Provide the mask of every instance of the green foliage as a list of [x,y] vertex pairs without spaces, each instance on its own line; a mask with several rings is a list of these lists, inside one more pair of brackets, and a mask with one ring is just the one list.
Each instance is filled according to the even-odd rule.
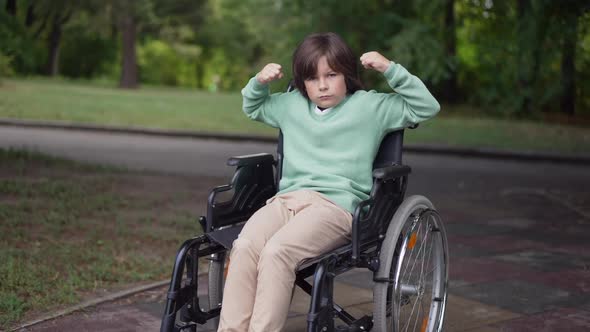
[[410,21],[395,37],[391,38],[391,48],[387,51],[392,54],[395,61],[401,63],[413,73],[426,81],[436,84],[448,77],[448,70],[455,66],[450,59],[445,59],[445,51],[440,41],[435,36],[435,28],[419,22],[412,22]]
[[140,70],[140,80],[144,83],[170,85],[174,86],[178,85],[195,87],[197,85],[196,66],[196,60],[200,52],[199,48],[188,45],[178,45],[174,47],[160,40],[148,40],[139,46],[138,51],[138,63]]
[[11,76],[15,73],[11,65],[12,60],[12,56],[8,56],[4,55],[0,50],[0,83],[3,76],[4,77]]
[[[562,50],[566,27],[572,25],[575,18],[566,13],[572,8],[565,10],[561,7],[575,5],[576,0],[565,3],[543,0],[522,1],[525,5],[521,10],[520,15],[516,2],[504,2],[464,1],[457,3],[456,12],[460,20],[457,31],[458,40],[459,78],[462,89],[469,91],[469,101],[486,107],[496,114],[541,117],[541,111],[558,111],[560,107],[562,73],[561,70]],[[590,111],[589,106],[579,104],[589,90],[582,78],[588,70],[582,65],[590,60],[590,52],[583,52],[583,42],[579,42],[576,54],[577,82],[585,87],[578,86],[577,96],[579,112]],[[588,25],[581,17],[578,34],[582,40],[588,37]],[[522,113],[524,100],[529,100],[530,106],[529,114]],[[580,3],[575,11],[583,13]]]
[[[403,65],[426,82],[433,93],[442,100],[448,80],[455,75],[462,100],[488,109],[499,116],[510,115],[539,118],[542,111],[558,111],[564,91],[562,61],[566,40],[575,40],[575,93],[578,113],[590,112],[590,41],[590,6],[587,1],[515,0],[510,1],[454,0],[454,31],[446,23],[446,1],[417,0],[413,1],[378,0],[352,1],[329,0],[321,1],[231,0],[144,0],[131,2],[88,0],[74,4],[64,0],[54,1],[41,0],[34,2],[20,2],[17,18],[0,9],[0,53],[4,55],[3,66],[12,68],[16,74],[39,73],[46,59],[49,25],[43,27],[41,23],[45,14],[72,11],[72,17],[64,27],[60,64],[63,74],[69,77],[116,77],[120,72],[120,46],[118,22],[127,15],[132,15],[137,22],[140,81],[144,83],[194,87],[201,89],[237,91],[265,64],[272,61],[283,65],[286,76],[290,77],[291,54],[299,42],[310,33],[321,31],[334,31],[343,36],[357,54],[374,50]],[[384,91],[390,90],[379,74],[361,69],[366,86]],[[25,7],[32,3],[36,4],[37,20],[32,26],[25,26]],[[452,55],[448,49],[449,34],[456,35],[456,55]]]
[[92,78],[106,74],[117,59],[118,43],[111,38],[106,38],[98,33],[84,29],[84,27],[79,25],[68,26],[64,33],[60,54],[60,63],[59,67],[62,75],[74,78]]
[[210,57],[204,61],[204,72],[203,81],[207,89],[211,91],[221,90],[226,91],[231,90],[235,91],[241,88],[250,77],[251,73],[241,60],[237,59],[234,54],[228,54],[227,51],[221,48],[216,48],[211,50],[210,51]]
[[577,86],[576,93],[578,97],[576,108],[580,110],[590,112],[590,32],[590,11],[588,11],[580,18],[579,31],[580,38],[578,45],[576,62],[577,74],[576,78]]
[[17,18],[7,14],[1,7],[0,9],[0,52],[10,59],[10,66],[16,73],[28,74],[33,72],[39,68],[40,64],[44,59],[43,50],[39,44],[34,39]]

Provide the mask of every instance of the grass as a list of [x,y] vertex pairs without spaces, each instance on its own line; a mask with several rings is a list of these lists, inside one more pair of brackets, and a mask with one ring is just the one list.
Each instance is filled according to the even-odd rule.
[[481,148],[492,148],[508,150],[552,152],[563,153],[579,153],[590,154],[590,128],[583,128],[556,124],[550,125],[537,122],[513,121],[490,118],[475,118],[441,117],[432,121],[425,122],[416,130],[407,131],[406,142],[415,143],[437,144],[462,147]]
[[203,203],[208,189],[219,183],[218,179],[200,179],[144,173],[138,174],[115,168],[87,165],[28,152],[0,149],[0,263],[0,331],[19,321],[76,302],[102,291],[144,281],[162,280],[169,277],[175,252],[183,240],[200,232],[195,217],[204,210]]
[[[50,120],[94,124],[189,130],[208,132],[237,133],[276,136],[276,130],[247,119],[241,111],[241,97],[239,93],[212,93],[180,88],[145,87],[136,91],[121,90],[106,85],[43,79],[10,79],[0,86],[0,117],[23,119]],[[464,105],[454,107],[443,105],[443,111],[435,120],[424,123],[418,130],[409,131],[405,142],[417,144],[433,144],[466,147],[477,147],[570,153],[590,153],[590,129],[586,128],[532,121],[522,121],[494,118]]]
[[241,97],[238,93],[211,93],[178,88],[152,88],[146,87],[135,91],[85,84],[80,85],[65,81],[36,80],[6,80],[0,90],[0,117],[24,119],[53,120],[82,123],[176,129],[207,131],[217,131],[229,133],[237,131],[273,134],[274,130],[253,121],[249,121],[240,111]]

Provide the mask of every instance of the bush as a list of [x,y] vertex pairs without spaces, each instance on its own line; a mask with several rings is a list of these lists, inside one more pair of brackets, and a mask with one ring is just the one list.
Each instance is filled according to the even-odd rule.
[[2,10],[0,10],[0,54],[4,57],[1,61],[4,63],[2,65],[5,72],[28,74],[37,72],[46,59],[43,51],[43,47],[33,39],[23,25],[19,23],[17,19],[7,14]]
[[0,82],[3,77],[11,76],[15,73],[11,65],[12,59],[12,57],[4,55],[0,50]]
[[[138,61],[140,80],[142,83],[197,87],[196,62],[196,58],[199,52],[195,50],[191,52],[183,52],[179,49],[181,46],[174,47],[160,40],[149,40],[138,46]],[[188,48],[185,44],[183,48]]]
[[92,78],[107,74],[111,66],[117,59],[118,46],[116,40],[105,38],[97,33],[91,32],[77,27],[73,27],[64,33],[63,43],[60,53],[60,73],[65,76],[75,78]]
[[240,57],[232,56],[227,54],[226,51],[220,48],[216,48],[211,50],[208,58],[204,61],[203,70],[203,85],[212,91],[222,90],[223,91],[236,91],[243,87],[251,76],[250,70]]

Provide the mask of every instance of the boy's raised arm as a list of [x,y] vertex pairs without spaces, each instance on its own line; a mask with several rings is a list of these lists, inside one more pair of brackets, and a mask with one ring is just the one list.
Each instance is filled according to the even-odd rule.
[[[395,129],[404,127],[421,122],[430,118],[437,114],[440,109],[440,105],[420,79],[410,73],[401,65],[389,60],[377,52],[369,52],[362,55],[361,62],[365,68],[373,69],[382,73],[390,86],[397,94],[386,94],[380,106],[387,109],[378,113],[383,116],[383,123],[390,129]],[[397,110],[401,110],[401,114],[397,113]]]
[[262,122],[274,127],[279,127],[276,111],[277,98],[280,94],[270,95],[270,90],[268,84],[283,77],[282,68],[279,64],[269,63],[254,77],[250,79],[247,85],[242,89],[243,103],[243,110],[250,119]]

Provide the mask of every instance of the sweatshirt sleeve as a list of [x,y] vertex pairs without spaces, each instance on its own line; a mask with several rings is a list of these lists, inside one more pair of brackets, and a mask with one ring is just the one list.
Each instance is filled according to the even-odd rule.
[[392,62],[384,74],[386,79],[391,88],[397,93],[391,94],[380,93],[379,95],[377,108],[379,121],[383,124],[385,130],[394,130],[410,126],[426,120],[436,115],[440,109],[440,105],[428,90],[422,81],[417,77],[411,74],[402,65]]
[[283,95],[282,93],[270,94],[270,90],[268,84],[260,84],[254,76],[241,91],[243,98],[243,111],[249,118],[269,125],[276,128],[279,128],[280,122],[280,110],[278,106]]

